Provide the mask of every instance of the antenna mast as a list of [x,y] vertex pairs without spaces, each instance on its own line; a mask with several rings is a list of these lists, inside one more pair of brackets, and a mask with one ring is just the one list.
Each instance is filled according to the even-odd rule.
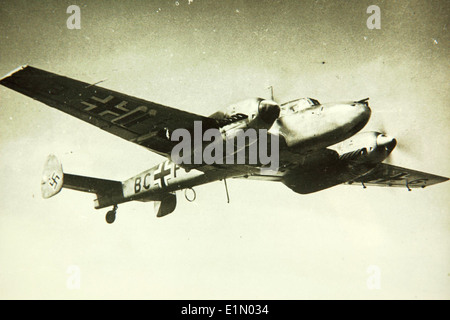
[[266,89],[270,89],[271,93],[271,100],[274,101],[273,88],[273,86],[270,86]]

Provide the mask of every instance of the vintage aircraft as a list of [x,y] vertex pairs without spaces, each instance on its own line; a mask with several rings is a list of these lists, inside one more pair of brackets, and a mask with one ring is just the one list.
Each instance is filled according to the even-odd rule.
[[[397,141],[381,132],[368,132],[358,133],[367,123],[371,114],[367,99],[338,103],[321,104],[316,99],[304,98],[279,104],[271,99],[254,98],[237,103],[208,117],[168,107],[25,65],[15,69],[0,80],[0,84],[96,126],[104,130],[168,158],[163,162],[125,181],[116,181],[63,173],[61,164],[55,156],[50,155],[45,164],[41,185],[42,197],[50,198],[64,188],[87,192],[96,194],[95,209],[114,207],[106,215],[106,222],[114,223],[118,204],[134,200],[141,201],[154,201],[158,217],[172,213],[176,206],[176,190],[191,190],[195,186],[219,180],[231,178],[257,179],[281,182],[298,194],[307,194],[342,184],[350,184],[401,187],[406,189],[421,188],[448,180],[448,178],[382,163],[395,148]],[[243,149],[247,151],[244,162],[232,163],[221,161],[212,162],[174,161],[172,152],[178,142],[171,138],[178,128],[195,135],[195,125],[200,125],[201,135],[212,129],[220,133],[224,143],[230,141],[238,130],[249,129],[262,129],[272,138],[266,141],[276,155],[276,170],[264,170],[268,165],[259,160],[250,162],[251,142],[246,142]],[[192,154],[204,151],[208,148],[203,139],[200,144],[193,143]]]

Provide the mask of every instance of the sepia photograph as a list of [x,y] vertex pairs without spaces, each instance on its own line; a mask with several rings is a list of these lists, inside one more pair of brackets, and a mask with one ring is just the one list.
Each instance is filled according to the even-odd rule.
[[[450,300],[450,146],[450,44],[449,40],[450,2],[441,1],[233,0],[65,1],[0,0],[0,194],[0,300],[182,300],[187,302],[172,310],[174,315],[275,315],[273,305],[257,301],[294,300]],[[248,301],[245,305],[220,304],[209,307],[200,301]]]

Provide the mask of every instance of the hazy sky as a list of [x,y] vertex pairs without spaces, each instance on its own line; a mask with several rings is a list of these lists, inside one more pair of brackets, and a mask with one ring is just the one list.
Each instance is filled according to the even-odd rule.
[[[450,298],[450,249],[449,182],[421,190],[340,186],[304,197],[277,183],[236,180],[228,181],[231,203],[227,205],[224,185],[220,182],[197,187],[197,201],[189,204],[179,192],[176,212],[157,220],[152,203],[129,203],[120,205],[116,222],[108,226],[103,218],[108,209],[94,210],[94,195],[65,190],[48,201],[40,198],[41,169],[48,154],[54,153],[61,159],[65,172],[123,180],[158,163],[162,158],[146,150],[6,88],[0,87],[0,241],[0,298],[35,298],[266,299],[346,298],[369,299]],[[374,115],[364,130],[379,129],[397,137],[399,144],[392,157],[393,164],[450,177],[448,138],[450,134],[449,41],[448,27],[450,3],[442,1],[240,1],[160,1],[0,1],[0,75],[24,63],[91,83],[106,79],[100,86],[206,116],[233,102],[256,96],[270,97],[267,87],[272,85],[278,102],[308,96],[326,102],[369,98]],[[81,30],[68,30],[66,8],[73,3],[81,7]],[[381,8],[381,30],[368,30],[366,7],[375,4]],[[372,290],[366,286],[373,266],[379,271],[381,288]],[[79,289],[69,285],[79,271]]]

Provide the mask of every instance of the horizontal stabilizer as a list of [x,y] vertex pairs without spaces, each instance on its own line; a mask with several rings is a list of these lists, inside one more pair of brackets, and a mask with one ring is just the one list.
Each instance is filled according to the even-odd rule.
[[46,199],[51,197],[60,192],[62,188],[97,194],[97,199],[95,200],[96,208],[101,208],[119,203],[124,201],[122,189],[122,183],[118,181],[97,178],[64,173],[63,172],[61,162],[53,155],[49,155],[45,163],[43,173],[41,184],[41,191],[42,197]]
[[69,189],[85,192],[99,194],[109,193],[113,190],[117,192],[122,193],[122,185],[120,181],[109,180],[91,177],[69,174],[64,174],[64,183],[63,187]]

